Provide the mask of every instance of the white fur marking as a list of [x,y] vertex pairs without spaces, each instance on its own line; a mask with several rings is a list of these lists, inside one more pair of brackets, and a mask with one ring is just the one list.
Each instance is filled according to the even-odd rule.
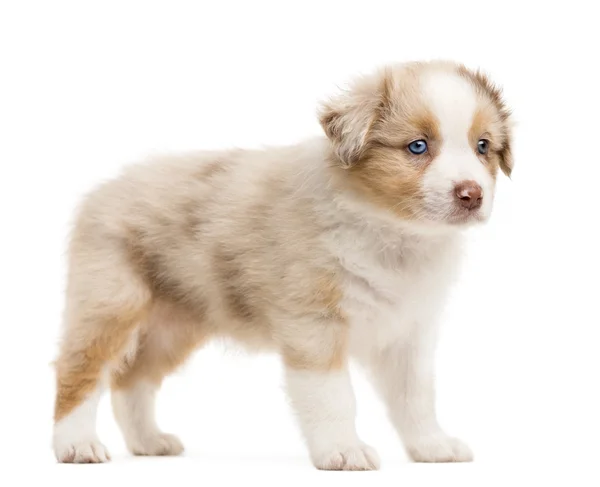
[[444,215],[453,204],[453,191],[455,184],[468,180],[476,181],[483,190],[483,203],[480,212],[486,219],[491,211],[494,188],[494,180],[474,151],[469,142],[468,136],[477,107],[476,94],[470,84],[457,74],[436,72],[425,77],[423,81],[424,96],[439,122],[442,139],[441,151],[427,170],[423,180],[424,192],[430,209],[439,211],[440,216]]
[[155,405],[156,385],[146,381],[139,381],[130,388],[114,391],[112,395],[113,410],[118,423],[122,430],[127,446],[132,453],[140,455],[178,455],[184,450],[183,446],[179,439],[173,435],[162,433],[157,426],[155,419]]
[[101,387],[97,387],[85,400],[66,416],[58,421],[54,426],[53,445],[56,457],[59,462],[74,463],[102,463],[108,461],[110,458],[105,448],[98,439],[96,432],[96,413],[102,391]]
[[360,441],[355,430],[355,400],[347,370],[327,372],[298,371],[287,369],[287,382],[290,399],[298,415],[300,425],[309,447],[313,461],[317,468],[329,470],[370,470],[379,468],[379,460],[375,451]]

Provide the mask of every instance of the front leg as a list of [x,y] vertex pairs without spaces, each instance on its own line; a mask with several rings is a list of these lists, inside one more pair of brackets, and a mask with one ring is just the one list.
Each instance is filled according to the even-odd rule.
[[393,423],[403,441],[409,455],[415,462],[471,462],[474,456],[468,446],[460,440],[449,436],[442,430],[437,421],[435,408],[434,371],[434,361],[435,333],[431,330],[417,329],[413,337],[408,342],[391,346],[373,358],[371,365],[374,381],[386,404]]
[[351,384],[347,363],[346,338],[347,330],[345,325],[333,322],[308,322],[296,327],[290,325],[282,352],[285,364],[285,374],[287,390],[291,404],[297,415],[300,427],[307,443],[313,463],[318,469],[329,470],[371,470],[379,468],[379,459],[375,450],[362,442],[357,435],[355,423],[356,409],[354,393]]

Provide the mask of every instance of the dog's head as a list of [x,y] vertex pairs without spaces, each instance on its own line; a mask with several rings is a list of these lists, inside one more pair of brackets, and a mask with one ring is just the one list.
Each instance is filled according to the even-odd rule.
[[321,107],[320,122],[332,144],[335,163],[345,169],[342,173],[345,182],[370,201],[396,214],[400,218],[426,226],[451,227],[486,221],[491,213],[496,178],[499,168],[509,177],[513,166],[511,151],[511,126],[508,111],[497,88],[482,74],[450,62],[412,63],[385,68],[354,83],[349,90],[332,99]]

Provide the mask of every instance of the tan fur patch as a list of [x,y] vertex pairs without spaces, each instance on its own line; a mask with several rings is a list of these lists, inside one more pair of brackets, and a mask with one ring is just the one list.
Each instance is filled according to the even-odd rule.
[[506,121],[510,115],[510,110],[507,108],[502,95],[502,90],[491,81],[485,74],[480,71],[474,71],[467,68],[463,65],[458,65],[456,68],[459,74],[467,79],[472,83],[479,93],[491,101],[495,106],[500,116],[501,121]]
[[346,318],[340,308],[340,302],[342,298],[342,292],[332,273],[324,272],[317,280],[315,289],[314,304],[323,309],[325,318],[338,322],[345,322]]
[[229,166],[226,162],[219,160],[215,160],[204,165],[193,174],[194,178],[204,181],[218,174],[222,174],[228,170]]
[[181,213],[184,219],[183,228],[184,233],[190,238],[195,238],[201,228],[203,223],[205,223],[206,219],[201,217],[198,203],[195,199],[190,199],[182,203],[181,208]]
[[348,343],[348,328],[347,319],[340,306],[343,295],[335,275],[330,271],[324,270],[320,271],[314,270],[316,277],[312,286],[312,292],[305,303],[298,303],[306,316],[311,316],[311,319],[301,319],[299,323],[290,324],[289,328],[291,333],[284,336],[282,350],[285,364],[295,369],[324,371],[341,368],[346,363]]
[[[396,69],[387,69],[381,72],[380,90],[382,94],[375,95],[380,101],[376,118],[369,128],[362,159],[337,177],[340,184],[352,187],[360,195],[383,208],[390,210],[405,219],[417,218],[422,202],[421,181],[425,169],[439,153],[441,140],[438,121],[423,99],[420,91],[419,78],[420,64],[415,64]],[[421,155],[410,154],[407,147],[410,143],[422,139],[428,142],[428,153]]]
[[73,317],[83,336],[72,336],[66,344],[56,365],[57,377],[57,389],[54,420],[58,421],[78,406],[97,385],[104,365],[111,360],[117,357],[119,353],[125,346],[133,330],[143,319],[145,312],[144,308],[134,310],[126,310],[102,318],[102,312],[98,312],[98,316],[91,317],[87,319],[77,316]]
[[256,303],[251,301],[248,278],[244,273],[241,264],[234,254],[219,248],[215,253],[213,261],[214,268],[218,276],[222,291],[223,298],[226,305],[232,316],[244,321],[251,321],[257,319],[259,314]]
[[[497,116],[494,109],[489,105],[481,105],[476,112],[468,135],[470,144],[474,152],[479,158],[485,162],[487,168],[493,177],[496,177],[499,165],[498,157],[496,157],[496,151],[501,149],[504,142],[503,137],[498,127]],[[490,143],[488,154],[483,155],[478,152],[478,142],[482,139],[487,139]]]
[[126,249],[133,268],[139,272],[152,292],[154,298],[172,302],[193,309],[199,319],[203,318],[207,310],[207,302],[196,295],[192,298],[187,285],[176,278],[169,270],[165,255],[157,249],[151,250],[154,246],[150,244],[146,244],[143,232],[130,229],[126,242]]
[[318,322],[311,325],[307,325],[304,332],[306,335],[301,344],[296,345],[289,343],[284,346],[282,352],[285,365],[296,370],[329,371],[342,368],[347,361],[349,331],[346,323],[326,322]]
[[422,175],[426,166],[417,166],[406,156],[393,149],[383,148],[377,148],[371,150],[368,158],[355,167],[350,169],[345,179],[348,184],[369,200],[384,208],[392,211],[401,217],[409,219],[414,218],[418,210],[422,196],[420,186]]
[[199,322],[195,316],[174,305],[162,302],[158,302],[154,305],[144,328],[141,332],[136,345],[133,359],[124,358],[123,362],[113,371],[111,388],[116,389],[128,388],[140,379],[149,380],[159,385],[165,376],[180,367],[195,349],[209,337],[210,330],[206,323]]

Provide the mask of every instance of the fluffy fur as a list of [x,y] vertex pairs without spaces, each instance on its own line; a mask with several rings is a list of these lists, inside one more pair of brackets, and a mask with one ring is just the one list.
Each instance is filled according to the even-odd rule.
[[[283,357],[288,392],[315,466],[322,469],[369,470],[380,465],[375,450],[361,442],[355,430],[355,401],[348,374],[348,360],[355,359],[369,370],[412,459],[425,462],[470,461],[473,455],[464,443],[445,434],[438,425],[434,409],[433,359],[438,311],[458,265],[461,231],[467,226],[485,221],[490,215],[498,169],[509,175],[512,169],[509,116],[498,90],[482,75],[450,62],[392,65],[355,81],[350,88],[322,105],[318,116],[326,135],[294,146],[256,151],[206,152],[162,158],[131,166],[122,175],[91,192],[80,207],[71,239],[64,333],[57,365],[54,447],[59,462],[102,462],[110,458],[95,433],[95,411],[104,386],[112,388],[114,412],[132,453],[146,455],[176,455],[184,449],[176,437],[159,432],[154,419],[154,396],[162,380],[185,360],[191,352],[215,337],[229,337],[251,349],[276,351]],[[460,203],[471,194],[463,188],[477,188],[482,197],[475,208]],[[407,149],[414,140],[426,140],[429,150],[419,156]],[[478,141],[485,139],[490,146],[486,154],[478,153]]]

